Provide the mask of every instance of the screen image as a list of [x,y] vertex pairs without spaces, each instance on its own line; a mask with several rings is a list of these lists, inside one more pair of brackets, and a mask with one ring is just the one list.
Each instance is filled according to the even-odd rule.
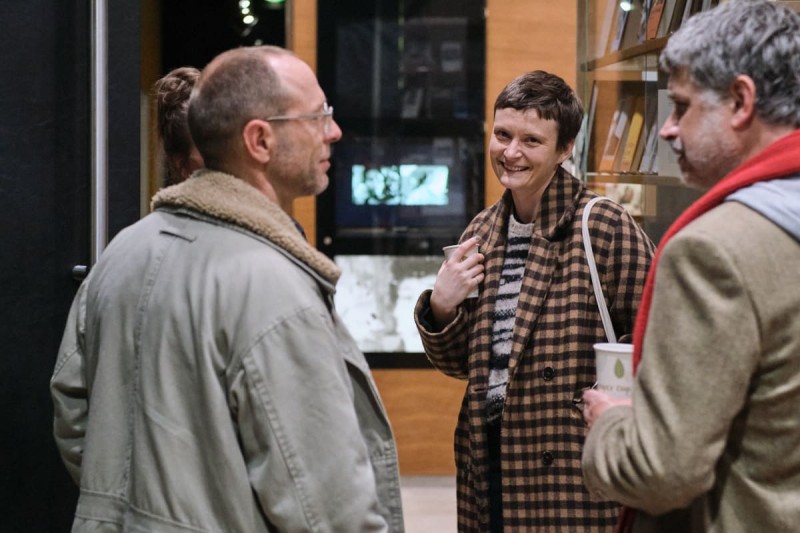
[[480,146],[476,146],[463,137],[438,137],[433,140],[407,137],[398,138],[349,138],[336,143],[332,157],[331,186],[334,199],[329,224],[341,232],[370,234],[376,231],[399,233],[407,231],[427,231],[432,228],[461,231],[479,209],[478,204],[482,202],[478,182]]
[[344,255],[336,255],[333,259],[342,270],[334,298],[337,311],[361,350],[368,353],[422,353],[423,347],[413,319],[414,308],[418,298],[424,290],[433,288],[438,270],[444,260],[443,256]]
[[369,167],[360,164],[352,165],[351,183],[352,199],[353,205],[441,206],[449,204],[448,189],[448,180],[449,168],[445,165],[424,165],[410,164]]

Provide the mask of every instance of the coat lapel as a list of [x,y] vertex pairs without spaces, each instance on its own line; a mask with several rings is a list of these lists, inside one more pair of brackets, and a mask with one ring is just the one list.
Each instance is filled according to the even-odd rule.
[[544,311],[544,307],[551,284],[560,267],[557,261],[562,232],[571,222],[574,217],[576,201],[584,188],[582,184],[559,168],[558,172],[543,196],[541,210],[535,222],[531,244],[526,264],[516,312],[512,347],[509,362],[509,381],[512,379],[519,360],[526,351],[530,351],[530,346],[538,320]]

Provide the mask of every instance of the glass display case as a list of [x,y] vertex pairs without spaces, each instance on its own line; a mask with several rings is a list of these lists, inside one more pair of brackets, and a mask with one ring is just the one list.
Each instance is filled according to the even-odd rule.
[[343,138],[333,147],[330,189],[317,200],[318,247],[331,256],[347,253],[411,254],[440,253],[440,246],[452,243],[483,205],[484,83],[485,22],[482,0],[455,2],[408,0],[348,1],[320,1],[318,5],[318,77],[336,111],[336,119],[343,131]]
[[430,288],[443,259],[441,247],[455,243],[468,223],[483,206],[485,55],[484,0],[443,1],[439,0],[319,0],[318,5],[318,76],[344,135],[333,147],[329,189],[316,198],[317,248],[332,257],[343,271],[335,305],[373,365],[379,355],[423,354],[413,321],[413,306],[422,290]]

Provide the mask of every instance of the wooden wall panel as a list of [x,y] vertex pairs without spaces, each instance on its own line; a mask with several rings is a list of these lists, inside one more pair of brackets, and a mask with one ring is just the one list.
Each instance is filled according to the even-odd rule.
[[140,214],[144,217],[149,211],[149,205],[151,197],[162,187],[163,173],[161,169],[162,159],[157,129],[157,112],[152,90],[153,85],[161,75],[161,10],[157,0],[141,0],[140,80],[140,92],[142,96],[142,121],[141,144],[142,158],[141,162],[142,170],[140,204]]
[[451,378],[431,369],[374,369],[373,375],[392,424],[398,448],[401,473],[405,475],[455,475],[453,437],[458,413],[466,386],[466,382]]
[[[487,145],[492,126],[494,100],[506,84],[521,73],[532,70],[545,70],[561,76],[570,86],[575,87],[577,70],[577,2],[544,0],[486,0],[487,11],[486,44],[486,115]],[[492,171],[487,152],[485,171],[485,195],[486,205],[492,205],[504,191]]]
[[[286,17],[287,41],[287,48],[292,50],[315,70],[317,62],[316,52],[317,42],[317,0],[295,0],[287,3]],[[310,244],[316,245],[316,202],[315,197],[309,196],[296,199],[293,205],[293,217],[303,226]]]

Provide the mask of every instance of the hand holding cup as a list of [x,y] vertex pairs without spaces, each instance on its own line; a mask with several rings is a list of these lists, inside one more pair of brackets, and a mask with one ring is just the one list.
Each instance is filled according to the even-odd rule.
[[445,260],[440,268],[436,279],[431,297],[431,308],[437,321],[441,325],[449,323],[455,316],[457,307],[467,298],[478,297],[478,287],[484,278],[484,256],[480,253],[477,238],[471,238],[458,245],[444,247]]
[[596,361],[597,381],[594,387],[583,391],[581,401],[584,420],[590,427],[599,416],[607,409],[615,405],[630,405],[633,388],[633,374],[632,369],[633,345],[625,343],[596,343],[594,347]]

